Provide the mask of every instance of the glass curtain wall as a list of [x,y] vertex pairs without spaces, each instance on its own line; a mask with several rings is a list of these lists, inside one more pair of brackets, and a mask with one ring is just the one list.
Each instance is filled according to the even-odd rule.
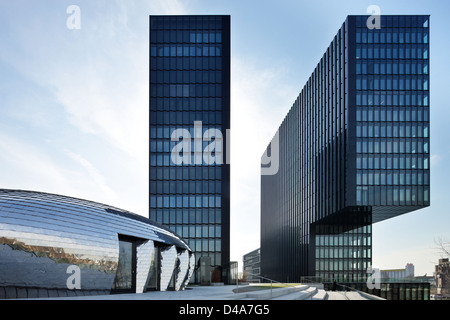
[[430,130],[429,125],[430,113],[429,108],[430,104],[429,23],[429,16],[381,16],[381,29],[369,30],[366,25],[366,17],[357,17],[356,22],[356,99],[357,172],[356,179],[358,205],[390,206],[390,211],[400,213],[411,210],[405,207],[422,207],[430,204]]
[[[226,136],[226,130],[229,126],[229,30],[229,17],[215,16],[150,16],[150,219],[167,226],[187,241],[198,259],[202,256],[210,256],[212,266],[219,268],[229,260],[228,248],[229,208],[229,168],[225,163],[226,155],[224,148]],[[173,151],[183,143],[183,157],[186,151],[190,151],[183,163],[173,162]],[[212,142],[216,142],[211,153],[214,161],[207,161],[204,154]],[[198,282],[200,277],[196,273],[191,281]]]
[[328,282],[335,280],[342,283],[366,281],[367,276],[366,271],[371,265],[372,257],[372,216],[370,207],[356,207],[352,208],[348,208],[338,214],[329,217],[312,225],[311,232],[314,238],[315,248],[315,275],[323,281]]

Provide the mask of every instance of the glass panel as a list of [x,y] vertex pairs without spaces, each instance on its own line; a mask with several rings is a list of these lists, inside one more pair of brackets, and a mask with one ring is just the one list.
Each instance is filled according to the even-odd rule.
[[114,281],[113,289],[132,289],[133,281],[133,273],[132,271],[133,265],[132,261],[133,257],[133,245],[131,242],[119,240],[119,260],[118,267]]

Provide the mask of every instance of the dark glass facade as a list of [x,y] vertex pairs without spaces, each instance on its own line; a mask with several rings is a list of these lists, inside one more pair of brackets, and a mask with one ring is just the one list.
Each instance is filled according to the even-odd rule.
[[[212,281],[222,281],[223,267],[229,264],[229,185],[230,173],[226,149],[227,131],[230,127],[230,16],[150,16],[150,211],[150,218],[170,228],[188,242],[195,253],[197,260],[205,256],[210,257],[212,269]],[[199,283],[200,276],[198,271],[191,280]]]
[[429,141],[430,137],[429,118],[429,16],[381,16],[381,29],[369,29],[366,23],[370,16],[348,16],[291,108],[266,152],[270,153],[276,143],[279,150],[279,168],[276,174],[261,174],[261,275],[280,281],[300,281],[302,276],[313,276],[325,279],[351,282],[365,280],[372,261],[372,223],[425,207],[430,204]]

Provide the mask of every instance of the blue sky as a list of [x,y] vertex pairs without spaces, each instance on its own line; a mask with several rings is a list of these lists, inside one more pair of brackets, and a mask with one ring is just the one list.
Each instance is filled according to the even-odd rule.
[[[382,14],[431,14],[431,176],[432,182],[431,207],[374,225],[373,265],[380,268],[402,268],[407,263],[414,263],[417,274],[431,274],[439,257],[434,241],[439,237],[450,239],[450,218],[447,202],[449,171],[448,167],[450,134],[447,123],[450,113],[446,96],[449,86],[450,67],[446,60],[450,47],[448,29],[449,2],[436,0],[422,1],[393,1],[207,0],[149,0],[89,0],[18,0],[14,1],[0,0],[0,187],[50,192],[106,203],[148,217],[148,16],[152,14],[230,14],[232,19],[231,218],[231,259],[242,265],[242,255],[259,247],[259,160],[265,148],[342,23],[348,14],[366,14],[368,5],[379,5]],[[67,29],[67,7],[73,4],[80,7],[81,29]]]

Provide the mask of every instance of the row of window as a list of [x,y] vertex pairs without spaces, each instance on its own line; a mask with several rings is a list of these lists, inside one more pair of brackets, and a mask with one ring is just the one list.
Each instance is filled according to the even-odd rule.
[[[329,258],[333,259],[366,258],[370,258],[370,254],[368,253],[372,250],[370,248],[362,247],[354,247],[356,248],[345,246],[347,247],[316,247],[316,258],[323,259],[323,258],[327,259]],[[353,260],[340,260],[343,261],[347,261],[349,264]],[[370,244],[364,244],[364,246],[370,246]],[[369,240],[370,242],[370,237]]]
[[385,122],[383,121],[392,122],[390,121],[399,122],[423,122],[421,121],[429,122],[429,108],[417,108],[411,107],[399,108],[397,107],[392,109],[383,107],[380,108],[372,107],[369,108],[366,107],[362,108],[358,108],[356,112],[357,121],[380,121]]
[[396,44],[423,43],[427,44],[429,41],[428,29],[412,29],[381,29],[381,31],[377,31],[366,29],[367,30],[362,29],[357,31],[356,36],[356,43],[370,43],[392,43]]
[[375,46],[371,45],[359,45],[356,49],[356,59],[395,59],[393,60],[402,59],[429,59],[429,52],[428,45],[379,45]]
[[368,208],[354,208],[353,212],[362,212],[358,219],[346,219],[345,216],[340,217],[338,223],[332,224],[319,224],[315,226],[316,234],[316,239],[318,239],[323,238],[324,240],[323,244],[328,243],[332,243],[334,238],[335,242],[342,237],[344,238],[349,236],[357,239],[366,234],[370,234],[372,231],[372,222],[371,217],[368,213]]
[[[170,224],[172,230],[173,230],[184,239],[191,238],[196,238],[197,241],[200,238],[210,238],[208,239],[202,239],[205,240],[220,241],[220,239],[213,239],[217,237],[221,237],[221,231],[222,227],[216,224],[188,225],[178,225]],[[200,249],[200,251],[209,251],[206,249]],[[195,251],[197,249],[191,248]],[[213,251],[215,250],[210,250]]]
[[166,166],[164,167],[173,166],[212,166],[221,165],[225,162],[223,157],[223,153],[219,152],[215,152],[193,153],[186,155],[181,151],[180,153],[172,152],[168,154],[150,154],[150,166]]
[[197,30],[199,31],[191,30],[152,30],[150,34],[150,40],[152,44],[155,43],[222,43],[222,31],[212,30]]
[[356,195],[357,205],[396,205],[407,205],[420,206],[429,204],[429,187],[413,186],[408,187],[388,186],[358,186]]
[[[379,17],[381,24],[381,29],[388,28],[429,28],[429,17],[425,15],[380,15]],[[363,28],[367,29],[367,20],[371,21],[373,17],[369,16],[356,16],[356,27]],[[373,29],[374,32],[380,30]]]
[[[317,270],[318,266],[316,262],[316,274],[315,272],[316,277],[320,279],[324,279],[329,282],[335,280],[342,283],[347,282],[353,282],[351,283],[358,282],[365,283],[367,280],[367,268],[371,266],[371,261],[364,261],[364,264],[362,261],[359,263],[357,263],[358,268],[356,267],[352,270],[330,270],[322,271],[318,269]],[[364,270],[363,268],[364,265]]]
[[382,92],[358,92],[356,95],[356,106],[398,106],[400,107],[405,106],[429,106],[429,93],[425,92],[420,92],[406,91],[400,92],[396,91],[386,92],[380,91]]
[[[369,141],[357,141],[356,145],[356,149],[357,153],[378,154],[376,153],[391,154],[412,154],[415,152],[419,153],[419,149],[424,151],[422,148],[423,145],[425,149],[425,144],[419,143],[414,142],[416,141],[373,141],[373,138],[369,138]],[[427,155],[412,155],[412,157],[417,157],[418,169],[428,169],[429,161]]]
[[211,83],[222,83],[222,70],[212,71],[205,71],[193,70],[177,71],[173,70],[171,71],[154,71],[150,73],[150,83],[168,84],[170,83],[174,84],[178,84]]
[[151,97],[222,97],[222,85],[218,84],[182,84],[184,85],[176,84],[150,84],[150,93]]
[[371,237],[370,233],[362,234],[343,233],[335,235],[316,235],[315,243],[316,247],[325,246],[351,246],[370,245]]
[[182,166],[160,167],[156,167],[152,166],[150,169],[150,180],[182,180],[187,179],[188,176],[190,180],[218,180],[222,179],[222,166]]
[[164,46],[161,45],[157,46],[152,46],[150,49],[150,55],[153,57],[218,57],[222,56],[222,45],[167,45]]
[[[339,281],[343,281],[343,275],[339,276],[340,275],[333,273],[339,271],[353,271],[366,270],[371,264],[371,256],[368,251],[365,258],[368,260],[357,261],[351,260],[332,259],[334,260],[322,259],[316,259],[315,263],[316,271],[316,275],[324,278],[333,279],[338,279]],[[322,272],[328,272],[333,272],[332,275],[324,273]],[[363,277],[364,281],[367,277],[364,273]],[[353,276],[352,274],[348,276]]]
[[[374,123],[375,124],[369,123],[357,125],[356,130],[357,137],[382,138],[386,137],[401,138],[411,138],[420,137],[428,138],[428,125],[417,124],[413,123],[409,124],[399,123],[394,124]],[[409,141],[412,142],[417,142],[415,141]]]
[[203,124],[211,126],[215,124],[220,125],[222,124],[222,112],[220,111],[186,112],[177,112],[155,111],[150,111],[150,124],[153,125],[185,125],[185,126],[192,125],[196,121],[202,122]]
[[[171,139],[173,134],[175,130],[180,129],[179,127],[170,126],[152,126],[150,129],[150,139]],[[208,132],[212,130],[220,130],[219,128],[212,126],[205,126],[203,123],[202,126],[194,127],[194,120],[190,126],[184,127],[182,128],[188,131],[190,136],[193,138],[211,137]],[[226,134],[222,133],[222,137]]]
[[[221,239],[189,239],[187,240],[191,249],[195,252],[201,251],[206,252],[212,252],[221,251]],[[183,231],[180,235],[181,237],[185,238]]]
[[221,208],[221,195],[174,195],[168,196],[156,195],[150,195],[150,208]]
[[[210,258],[211,266],[221,266],[222,264],[222,254],[219,252],[210,252],[194,251],[196,259],[197,258],[203,257],[205,256]],[[200,283],[200,268],[196,269],[195,268],[194,274],[196,283]],[[194,245],[191,240],[188,239],[188,243],[191,245]]]
[[[194,150],[200,150],[196,153],[202,153],[202,150],[206,150],[206,148],[209,147],[207,150],[211,150],[214,146],[214,152],[223,152],[223,141],[219,138],[212,138],[211,141],[198,141],[194,142],[194,138],[189,145],[187,141],[183,143],[183,147],[184,147],[190,150],[194,153]],[[150,152],[164,152],[166,153],[176,151],[175,147],[181,142],[175,141],[171,141],[161,140],[163,141],[157,140],[159,141],[150,141]]]
[[391,75],[414,75],[429,74],[429,61],[419,61],[421,60],[413,61],[409,60],[407,61],[395,61],[397,62],[385,61],[387,62],[382,61],[372,62],[374,61],[366,62],[356,62],[356,74],[369,74],[382,75],[386,74]]
[[[404,155],[400,156],[392,155],[358,155],[356,159],[356,165],[357,169],[387,170],[411,170],[409,171],[405,171],[406,174],[412,173],[417,174],[423,174],[414,170],[419,169],[419,161],[423,158],[419,158],[415,155]],[[423,173],[428,175],[427,171]]]
[[[216,193],[220,194],[222,191],[222,183],[220,180],[194,181],[185,181],[187,180],[179,181],[155,181],[151,180],[150,183],[150,194],[212,194]],[[190,175],[186,174],[183,178],[188,180]]]
[[166,15],[161,16],[150,16],[151,29],[162,29],[166,30],[179,29],[221,29],[224,18],[225,19],[229,20],[229,16],[213,15],[172,15],[174,16]]
[[388,172],[380,171],[382,172],[371,172],[357,173],[357,177],[356,181],[357,185],[388,185],[401,185],[399,186],[405,185],[409,186],[414,185],[429,185],[430,182],[428,173],[422,174],[421,172],[419,173]]
[[398,90],[406,91],[415,90],[429,90],[429,76],[405,76],[395,76],[397,77],[378,75],[369,75],[367,76],[358,76],[356,80],[356,86],[357,90],[381,90],[385,91]]
[[207,111],[222,110],[222,98],[199,98],[152,98],[150,101],[150,110],[155,111],[203,111],[203,110]]
[[223,62],[222,57],[155,57],[150,60],[150,67],[152,71],[155,70],[219,70],[223,69]]
[[166,225],[171,224],[213,224],[221,223],[221,209],[201,208],[203,209],[150,209],[150,219]]

